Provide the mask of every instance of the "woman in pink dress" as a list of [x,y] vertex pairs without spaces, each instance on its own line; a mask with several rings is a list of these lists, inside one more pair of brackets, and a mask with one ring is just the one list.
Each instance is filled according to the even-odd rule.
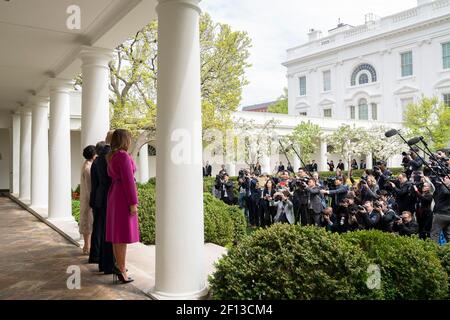
[[134,281],[127,274],[125,265],[127,244],[132,243],[139,242],[139,233],[137,209],[138,200],[136,184],[135,185],[134,174],[136,167],[132,158],[127,152],[131,143],[131,134],[126,130],[118,129],[113,132],[111,143],[111,151],[108,155],[108,174],[111,178],[112,182],[108,193],[107,204],[106,235],[106,241],[113,243],[113,251],[117,264],[114,273],[122,283]]

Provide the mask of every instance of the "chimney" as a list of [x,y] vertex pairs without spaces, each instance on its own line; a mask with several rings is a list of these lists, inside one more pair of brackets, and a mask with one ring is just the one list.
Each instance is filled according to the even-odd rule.
[[308,34],[309,40],[310,42],[320,39],[322,36],[322,32],[320,30],[310,29]]

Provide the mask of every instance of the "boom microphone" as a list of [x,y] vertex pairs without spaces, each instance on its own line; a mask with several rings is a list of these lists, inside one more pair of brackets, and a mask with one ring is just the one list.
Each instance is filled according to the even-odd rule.
[[419,141],[423,140],[423,137],[421,136],[419,137],[415,137],[407,141],[408,145],[411,145],[409,146],[417,144]]
[[388,131],[385,134],[386,137],[389,138],[398,134],[398,131],[396,129],[392,129]]

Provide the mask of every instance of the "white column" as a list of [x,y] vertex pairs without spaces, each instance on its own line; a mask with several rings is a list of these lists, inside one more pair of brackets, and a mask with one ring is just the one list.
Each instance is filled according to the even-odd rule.
[[50,98],[50,119],[49,142],[49,199],[48,218],[51,220],[65,220],[69,221],[73,220],[71,213],[71,159],[70,136],[70,93],[71,83],[68,81],[54,79],[51,81]]
[[148,148],[148,144],[144,144],[141,148],[139,152],[139,182],[144,183],[148,182],[149,178],[149,167]]
[[31,194],[31,125],[32,127],[31,118],[31,108],[23,107],[20,112],[21,121],[20,132],[20,184],[19,197],[22,201],[26,200],[30,200]]
[[82,75],[83,79],[82,92],[82,105],[81,128],[81,148],[83,149],[89,145],[96,145],[99,141],[103,141],[110,127],[109,110],[109,74],[110,72],[108,64],[112,57],[112,52],[108,49],[98,48],[83,46],[80,55],[82,62]]
[[35,207],[44,208],[48,208],[48,169],[49,165],[48,160],[48,98],[40,98],[36,97],[33,101],[32,114],[32,143],[31,152],[32,156],[31,165],[31,206]]
[[297,173],[299,168],[303,167],[302,166],[301,162],[299,158],[295,153],[293,156],[293,164],[292,162],[293,168],[295,173]]
[[236,176],[236,166],[234,162],[230,162],[226,164],[226,170],[229,176]]
[[326,140],[322,138],[320,142],[320,154],[319,167],[319,171],[328,171],[327,158],[327,144]]
[[369,152],[366,156],[366,168],[369,169],[373,169],[373,156],[371,152]]
[[11,159],[10,180],[10,193],[15,195],[19,195],[20,171],[20,112],[14,112],[11,116],[11,123],[10,146]]
[[262,171],[261,173],[266,173],[270,174],[273,171],[271,167],[271,160],[269,155],[264,154],[262,157],[261,165]]
[[[187,299],[206,295],[206,277],[204,267],[203,183],[202,174],[202,143],[200,81],[199,18],[200,10],[198,6],[199,0],[160,0],[157,7],[158,17],[158,93],[157,136],[156,142],[158,171],[156,177],[157,181],[156,214],[156,270],[154,295],[160,298],[176,298]],[[176,202],[172,198],[174,181],[189,181],[189,187],[179,194]]]

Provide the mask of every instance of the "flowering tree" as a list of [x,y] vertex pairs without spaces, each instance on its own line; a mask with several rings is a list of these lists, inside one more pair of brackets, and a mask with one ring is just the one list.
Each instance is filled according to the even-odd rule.
[[357,128],[356,126],[352,126],[343,124],[332,134],[327,137],[329,145],[333,146],[336,153],[340,155],[344,159],[346,159],[347,163],[347,167],[350,171],[351,165],[351,159],[357,156],[360,156],[366,153],[370,148],[370,141],[372,138],[368,132],[363,128]]
[[299,150],[301,156],[304,162],[308,163],[311,159],[311,156],[319,146],[319,139],[322,133],[321,127],[310,122],[310,121],[306,122],[302,121],[299,125],[295,127],[292,134],[288,136],[289,143],[292,143],[296,150]]
[[[377,126],[372,128],[368,131],[370,138],[367,144],[369,149],[372,152],[374,159],[386,161],[391,157],[404,151],[408,151],[408,146],[404,142],[398,135],[388,138],[385,136],[385,132],[390,129],[383,126]],[[405,138],[409,138],[409,133],[402,133]]]
[[265,155],[269,156],[272,153],[277,149],[276,140],[277,142],[277,135],[274,128],[281,122],[278,120],[272,119],[267,121],[261,125],[256,124],[254,120],[249,120],[240,118],[236,120],[234,124],[236,135],[237,156],[241,159],[248,165],[251,167]]

